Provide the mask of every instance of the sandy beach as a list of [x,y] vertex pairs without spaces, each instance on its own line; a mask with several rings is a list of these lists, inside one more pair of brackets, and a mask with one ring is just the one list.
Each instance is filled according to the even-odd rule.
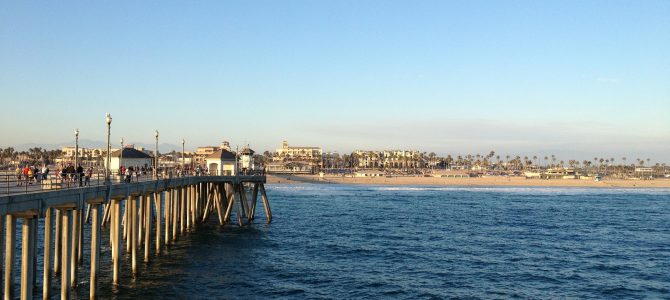
[[598,182],[591,180],[561,179],[526,179],[523,177],[509,177],[503,176],[472,178],[447,178],[425,177],[377,177],[367,178],[355,177],[325,176],[321,178],[317,175],[267,175],[267,183],[282,184],[312,183],[333,184],[358,184],[381,185],[437,185],[460,186],[551,186],[574,187],[594,187],[609,188],[613,187],[632,188],[670,188],[670,179],[638,180],[608,179]]

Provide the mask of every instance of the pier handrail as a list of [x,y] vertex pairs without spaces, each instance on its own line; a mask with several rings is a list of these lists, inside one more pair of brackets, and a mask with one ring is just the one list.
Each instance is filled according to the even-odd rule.
[[[15,174],[0,174],[0,195],[4,196],[9,195],[46,191],[50,190],[73,189],[84,187],[99,186],[105,185],[105,169],[96,169],[90,176],[86,176],[86,171],[82,174],[75,173],[73,174],[68,173],[64,176],[59,172],[51,172],[45,175],[39,173],[30,178],[22,175],[20,177]],[[157,173],[159,178],[153,179],[150,169],[143,172],[132,172],[128,178],[117,169],[111,171],[110,179],[112,184],[119,184],[135,182],[143,182],[159,180],[169,178],[177,178],[201,176],[222,176],[218,174],[211,174],[208,172],[198,172],[195,170],[187,170],[183,172],[177,172],[177,170],[164,168]],[[236,175],[249,176],[265,176],[264,170],[252,170],[254,171],[240,172]]]

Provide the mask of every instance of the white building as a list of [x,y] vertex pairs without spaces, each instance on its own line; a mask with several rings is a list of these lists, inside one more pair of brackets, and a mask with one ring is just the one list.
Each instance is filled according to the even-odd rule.
[[294,160],[315,161],[313,160],[321,161],[322,151],[321,147],[316,147],[296,146],[290,147],[287,141],[283,141],[282,148],[276,149],[276,156],[273,157],[273,161],[282,161],[285,159]]
[[[138,150],[134,148],[125,147],[122,152],[121,150],[117,150],[111,153],[110,164],[110,170],[118,170],[120,166],[124,166],[127,168],[131,167],[148,168],[152,168],[154,164],[154,157],[144,152]],[[106,158],[105,160],[105,166],[106,164]]]
[[245,171],[249,170],[253,170],[255,169],[253,156],[255,152],[247,146],[241,150],[239,154],[240,156],[240,170]]
[[228,150],[224,149],[220,149],[206,157],[206,164],[210,175],[225,176],[231,176],[236,174],[236,169],[235,165],[236,161],[236,155]]

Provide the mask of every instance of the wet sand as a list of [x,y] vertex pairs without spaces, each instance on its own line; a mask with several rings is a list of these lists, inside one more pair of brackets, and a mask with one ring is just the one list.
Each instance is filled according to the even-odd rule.
[[471,178],[448,178],[426,177],[377,177],[367,178],[355,177],[325,176],[321,178],[317,175],[267,175],[267,183],[289,184],[306,183],[337,184],[358,184],[381,185],[438,185],[461,186],[552,186],[575,187],[599,187],[606,188],[613,187],[636,188],[670,188],[670,179],[639,180],[607,179],[597,182],[593,180],[565,179],[526,179],[523,177],[512,177],[502,176]]

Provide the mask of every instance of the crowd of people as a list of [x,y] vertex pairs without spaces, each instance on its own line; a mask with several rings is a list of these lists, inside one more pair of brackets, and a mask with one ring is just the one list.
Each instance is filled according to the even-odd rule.
[[[46,164],[41,167],[27,165],[23,166],[18,165],[15,171],[16,177],[16,186],[38,184],[48,179],[55,179],[60,181],[63,185],[68,187],[79,186],[89,186],[94,172],[92,167],[83,168],[80,164],[76,168],[73,164],[69,163],[56,168],[55,174],[50,174],[50,169]],[[188,176],[203,176],[210,175],[209,169],[203,166],[197,166],[193,167],[189,166],[182,168],[178,166],[174,168],[159,168],[157,174],[164,178]],[[118,171],[119,181],[126,182],[139,181],[142,176],[151,176],[153,172],[153,168],[149,166],[139,167],[141,166],[121,166]],[[242,169],[239,175],[252,175],[253,171]]]
[[[79,164],[76,168],[71,164],[63,165],[62,168],[58,168],[55,173],[55,178],[68,186],[88,186],[93,172],[92,166],[85,169]],[[38,184],[45,180],[49,179],[50,170],[48,166],[44,165],[40,168],[36,166],[17,166],[15,172],[17,181],[16,186]]]

